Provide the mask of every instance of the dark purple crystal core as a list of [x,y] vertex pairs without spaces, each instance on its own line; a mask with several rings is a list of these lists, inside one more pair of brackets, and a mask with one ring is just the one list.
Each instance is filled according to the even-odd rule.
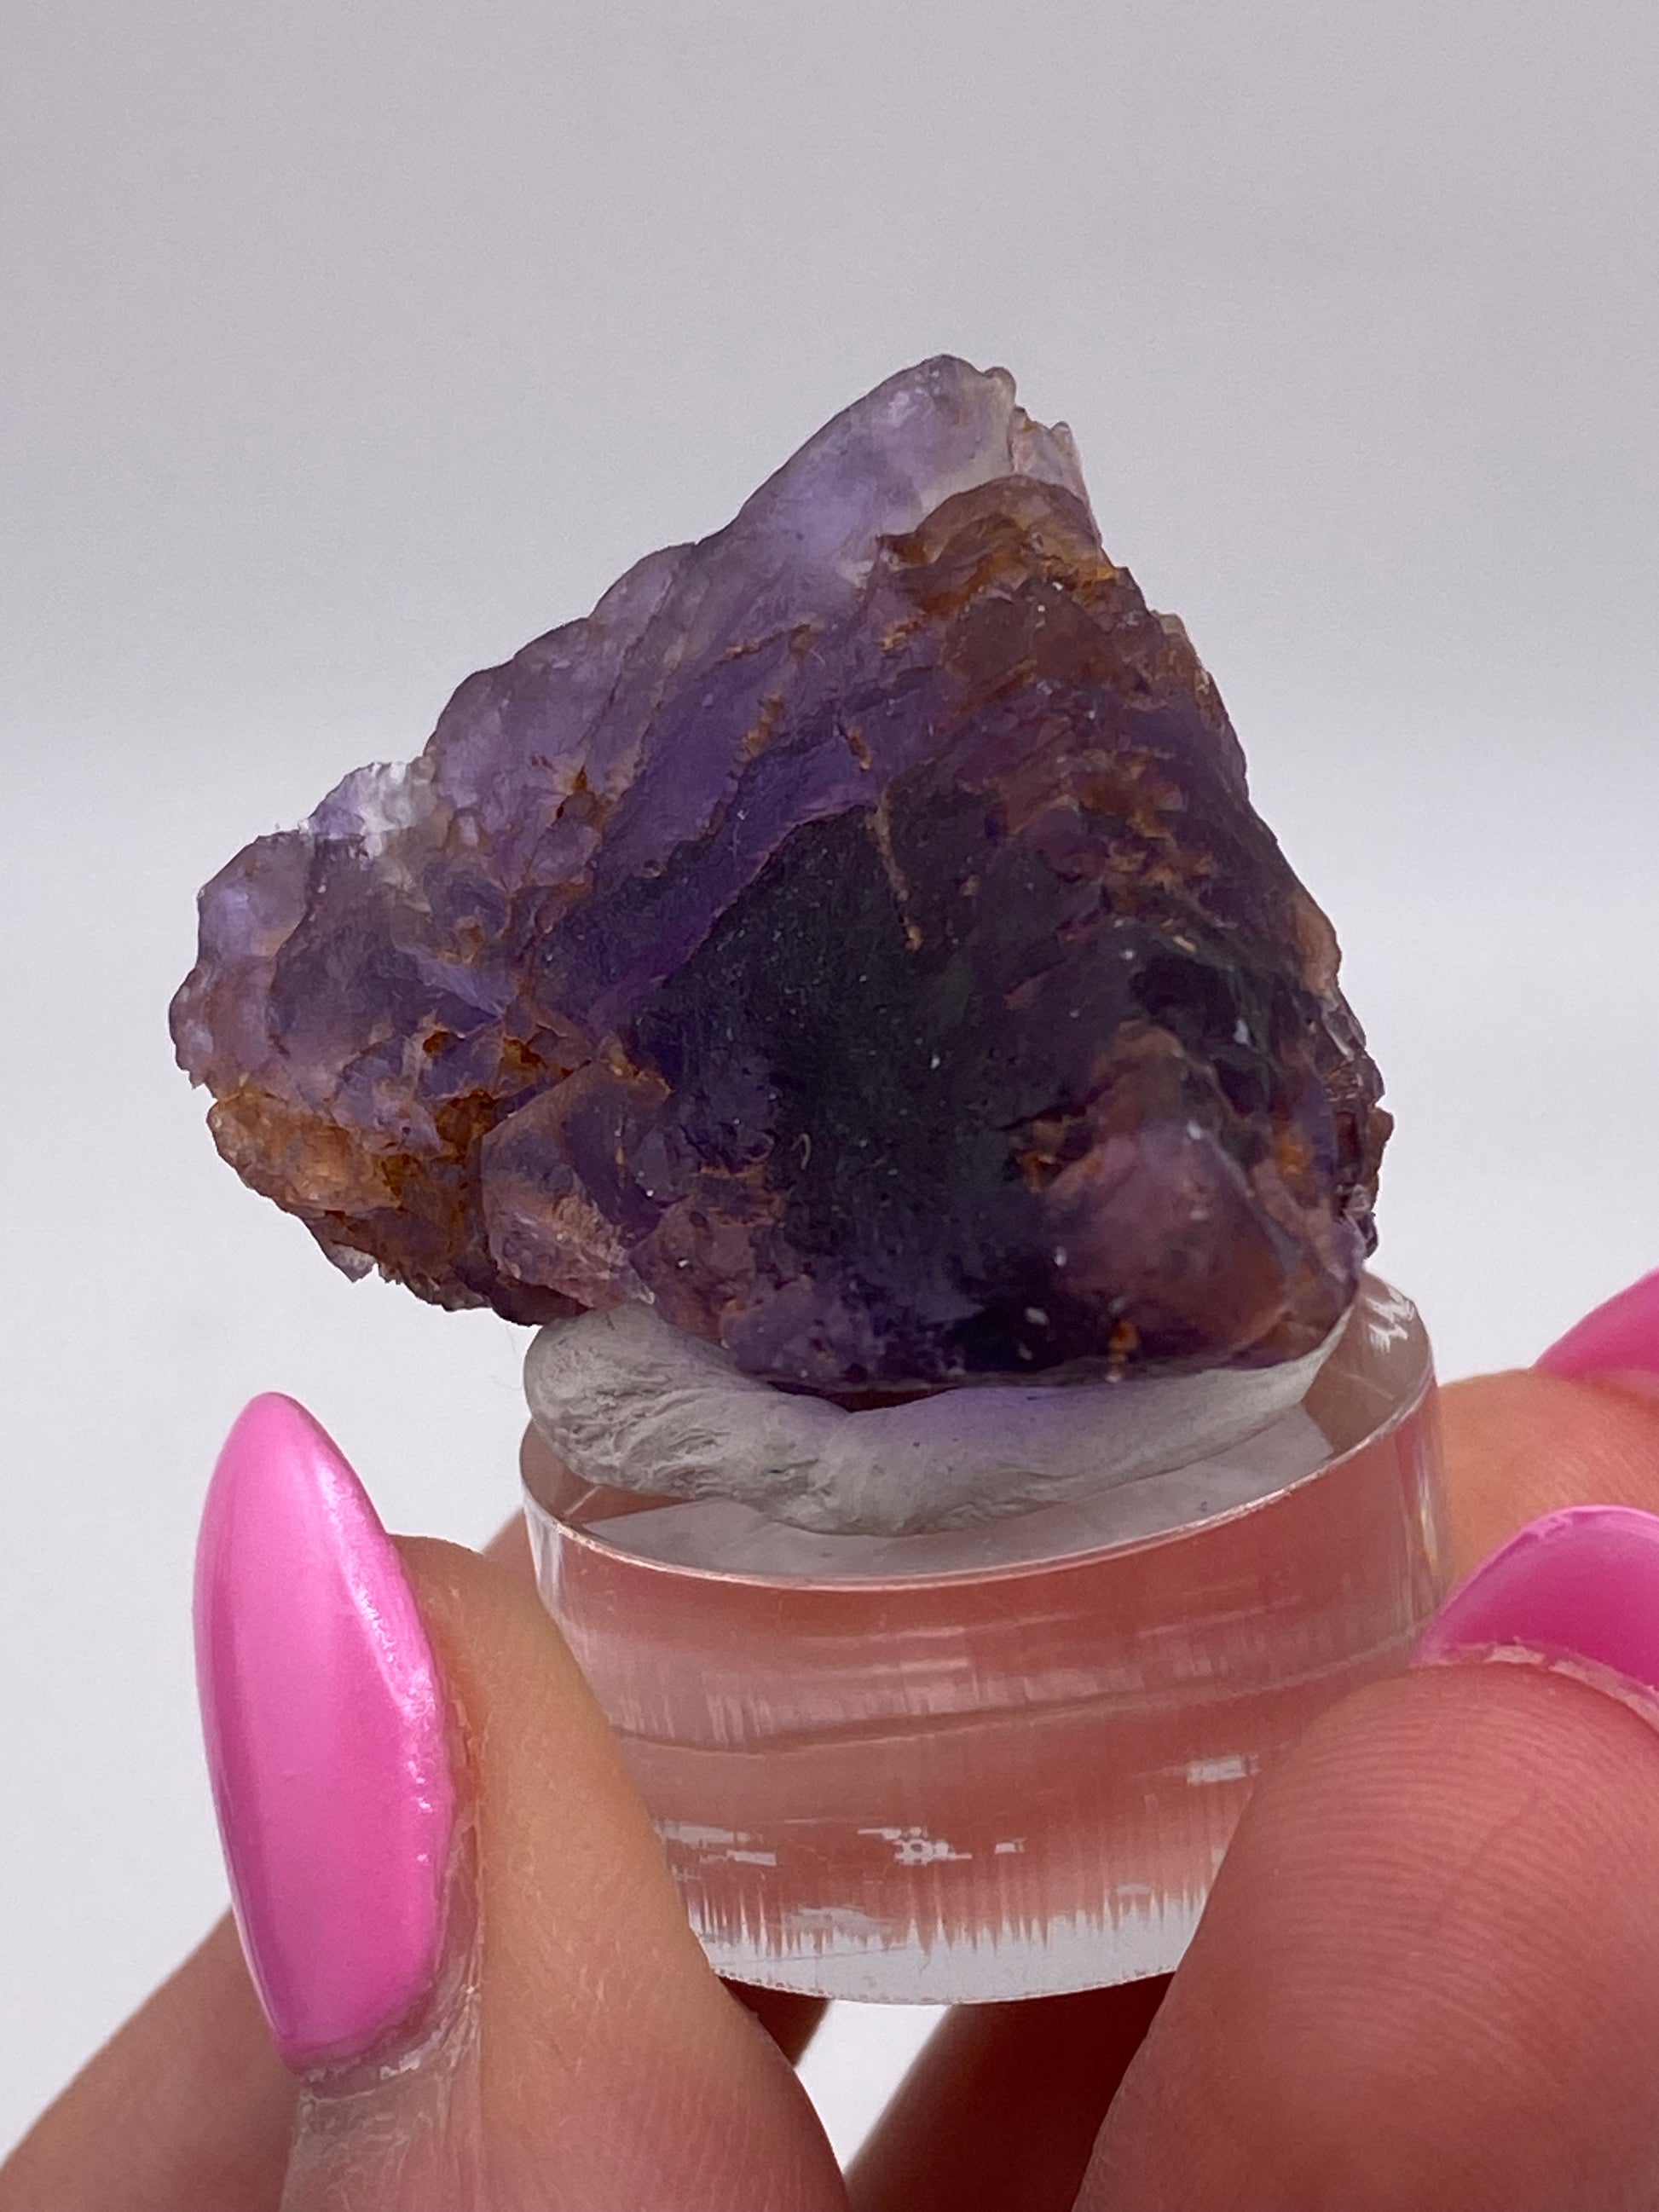
[[1026,418],[1006,374],[939,357],[894,377],[826,426],[714,536],[643,560],[594,609],[461,685],[416,761],[348,775],[303,827],[250,844],[203,891],[198,960],[172,1008],[180,1064],[212,1091],[215,1141],[245,1181],[299,1217],[349,1273],[376,1265],[427,1299],[535,1322],[630,1300],[725,1346],[745,1371],[846,1399],[1101,1362],[1110,1367],[1278,1362],[1317,1346],[1348,1307],[1365,1253],[1387,1116],[1360,1031],[1338,988],[1335,939],[1249,802],[1243,753],[1179,622],[1155,613],[1102,549],[1068,434]]

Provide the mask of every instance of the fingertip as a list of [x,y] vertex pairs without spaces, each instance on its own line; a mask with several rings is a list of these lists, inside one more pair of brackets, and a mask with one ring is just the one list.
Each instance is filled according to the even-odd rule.
[[441,1681],[406,1576],[364,1486],[337,1445],[301,1406],[279,1394],[264,1394],[242,1411],[219,1455],[203,1513],[194,1584],[195,1640],[204,1747],[237,1916],[252,1972],[279,2051],[296,2070],[361,2060],[414,2027],[434,1989],[444,1933],[444,1882],[455,1813]]
[[1426,1669],[1375,1686],[1328,1714],[1264,1781],[1246,1813],[1194,1944],[1103,2131],[1079,2212],[1131,2203],[1142,2211],[1309,2202],[1406,2212],[1553,2212],[1630,2200],[1632,2176],[1652,2181],[1659,2097],[1646,2057],[1659,2030],[1659,1927],[1647,1903],[1659,1878],[1659,1731],[1582,1684],[1526,1669],[1471,1666]]
[[[401,1538],[398,1547],[453,1699],[454,1731],[463,1751],[477,1935],[471,2002],[476,2017],[470,2174],[476,2190],[441,2202],[539,2203],[545,2174],[559,2173],[563,2201],[598,2212],[670,2201],[689,2211],[825,2212],[840,2194],[828,2145],[781,2052],[716,1978],[693,1934],[624,1754],[532,1582],[503,1562],[433,1538]],[[411,2093],[422,2110],[440,2094],[416,2083]],[[468,2106],[442,2091],[446,2115]]]
[[1459,1580],[1517,1530],[1545,1512],[1582,1504],[1611,1504],[1659,1512],[1659,1398],[1629,1390],[1615,1382],[1571,1378],[1522,1369],[1448,1383],[1438,1394],[1449,1506],[1449,1572]]

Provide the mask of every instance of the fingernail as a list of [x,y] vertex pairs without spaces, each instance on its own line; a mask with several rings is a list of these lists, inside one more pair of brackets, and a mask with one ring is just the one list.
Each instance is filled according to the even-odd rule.
[[1548,1513],[1522,1528],[1455,1589],[1430,1624],[1414,1655],[1414,1664],[1431,1665],[1473,1659],[1516,1659],[1559,1667],[1607,1688],[1629,1686],[1643,1694],[1645,1710],[1659,1690],[1659,1516],[1623,1506],[1582,1505]]
[[253,1400],[234,1425],[211,1479],[198,1543],[194,1595],[198,1674],[207,1757],[236,1914],[250,1969],[282,2057],[295,2069],[366,2055],[415,2012],[434,1982],[441,1949],[443,1887],[454,1814],[441,1690],[434,1656],[398,1558],[356,1475],[322,1428],[293,1400],[270,1394]]
[[1659,1387],[1659,1271],[1647,1275],[1594,1310],[1545,1352],[1535,1363],[1538,1371],[1569,1379],[1606,1378],[1620,1376],[1643,1378],[1650,1387]]

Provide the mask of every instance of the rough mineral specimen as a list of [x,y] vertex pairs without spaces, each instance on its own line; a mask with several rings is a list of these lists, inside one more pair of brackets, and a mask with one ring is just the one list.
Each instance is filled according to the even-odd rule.
[[378,1266],[425,1298],[534,1322],[633,1300],[725,1348],[748,1374],[851,1401],[1002,1375],[1278,1362],[1325,1339],[1354,1295],[1389,1117],[1338,979],[1334,936],[1250,805],[1239,744],[1188,638],[1103,551],[1068,433],[1028,419],[1006,373],[938,357],[891,378],[823,428],[714,537],[644,559],[594,609],[461,685],[416,761],[349,775],[302,828],[252,843],[202,893],[199,959],[172,1009],[179,1061],[212,1091],[215,1140],[246,1182],[298,1216],[349,1273]]

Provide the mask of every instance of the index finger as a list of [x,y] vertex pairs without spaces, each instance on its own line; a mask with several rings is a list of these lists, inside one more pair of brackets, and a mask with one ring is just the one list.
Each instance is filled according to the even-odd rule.
[[[1649,2057],[1659,2029],[1659,1923],[1650,1907],[1659,1875],[1659,1519],[1626,1506],[1578,1505],[1531,1523],[1455,1595],[1427,1639],[1431,1658],[1510,1662],[1442,1664],[1379,1686],[1328,1713],[1260,1785],[1238,1831],[1192,1948],[1103,2129],[1078,2211],[1325,2205],[1377,2212],[1567,2212],[1652,2202],[1659,2178],[1659,2086]],[[1643,1399],[1540,1377],[1504,1377],[1453,1400],[1453,1427],[1468,1415],[1492,1449],[1461,1512],[1460,1545],[1481,1551],[1534,1501],[1617,1490],[1650,1504],[1659,1485],[1659,1409]]]

